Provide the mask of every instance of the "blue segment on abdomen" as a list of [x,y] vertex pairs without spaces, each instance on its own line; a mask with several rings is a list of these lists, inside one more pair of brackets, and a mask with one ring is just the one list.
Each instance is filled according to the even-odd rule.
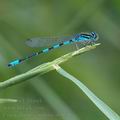
[[43,50],[44,53],[49,51],[49,49],[47,48]]
[[54,45],[53,48],[57,48],[61,46],[58,44],[56,45]]
[[16,60],[9,63],[11,64],[9,65],[14,66],[20,63],[19,59]]
[[70,44],[70,41],[66,41],[62,43],[65,45]]

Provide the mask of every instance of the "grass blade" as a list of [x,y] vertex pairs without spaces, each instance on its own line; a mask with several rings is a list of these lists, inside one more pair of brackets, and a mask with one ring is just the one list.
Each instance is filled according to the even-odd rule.
[[19,100],[15,99],[8,99],[0,98],[0,104],[5,103],[15,103]]
[[67,61],[71,58],[78,55],[86,52],[96,48],[96,46],[100,45],[100,43],[96,44],[95,44],[91,46],[92,45],[89,45],[78,50],[73,52],[71,52],[56,59],[51,62],[45,63],[41,65],[40,65],[33,69],[28,71],[28,72],[22,74],[9,79],[3,82],[0,82],[0,89],[1,89],[17,84],[29,79],[35,77],[35,76],[44,74],[50,71],[56,69],[52,66],[55,64],[60,64]]
[[113,111],[110,107],[101,100],[92,92],[80,81],[73,76],[68,73],[59,66],[58,65],[54,65],[54,67],[57,71],[58,73],[67,78],[76,84],[88,97],[99,109],[103,112],[106,116],[107,117],[111,120],[120,120],[120,118],[118,114]]

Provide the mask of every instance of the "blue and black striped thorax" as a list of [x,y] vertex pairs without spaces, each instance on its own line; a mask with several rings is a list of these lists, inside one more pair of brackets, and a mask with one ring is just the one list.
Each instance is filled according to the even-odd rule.
[[82,42],[86,41],[87,43],[87,41],[92,42],[94,42],[98,40],[98,38],[99,38],[97,33],[96,32],[93,32],[89,33],[83,33],[77,34],[73,40],[77,42],[81,42],[84,41]]

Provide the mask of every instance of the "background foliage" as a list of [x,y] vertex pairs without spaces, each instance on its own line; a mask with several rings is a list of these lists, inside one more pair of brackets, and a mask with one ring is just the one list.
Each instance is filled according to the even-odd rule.
[[[27,47],[24,43],[26,39],[32,37],[36,36],[69,35],[85,31],[85,32],[96,31],[100,37],[99,42],[102,42],[101,46],[96,49],[85,54],[79,56],[73,59],[62,65],[63,68],[78,78],[89,88],[98,96],[120,115],[120,93],[119,95],[120,87],[120,74],[119,76],[120,68],[120,44],[119,39],[120,31],[119,27],[120,15],[120,0],[90,0],[92,1],[84,0],[17,0],[0,0],[0,81],[3,81],[9,78],[24,72],[36,66],[45,62],[51,61],[58,57],[75,49],[74,46],[63,47],[47,54],[35,57],[31,60],[27,61],[23,64],[19,65],[14,68],[8,68],[7,66],[8,62],[15,58],[19,57],[23,57],[33,52],[39,50],[43,48],[39,48],[35,49]],[[0,98],[11,98],[18,99],[18,103],[0,104],[0,118],[4,120],[17,120],[21,119],[28,120],[64,120],[62,119],[69,120],[77,120],[81,119],[88,120],[96,120],[97,117],[101,120],[108,120],[75,85],[66,79],[62,77],[54,71],[48,73],[41,77],[36,77],[28,81],[23,83],[6,89],[0,92]]]

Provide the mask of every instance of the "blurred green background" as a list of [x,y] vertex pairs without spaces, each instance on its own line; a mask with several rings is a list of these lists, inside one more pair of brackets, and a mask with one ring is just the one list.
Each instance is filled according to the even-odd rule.
[[[24,43],[27,38],[39,36],[65,35],[69,35],[82,32],[87,32],[96,31],[99,35],[99,41],[102,45],[93,50],[84,54],[69,60],[69,61],[61,65],[64,69],[79,79],[100,98],[106,103],[115,111],[120,115],[120,46],[120,1],[118,0],[49,0],[0,0],[0,82],[4,81],[16,75],[23,73],[28,70],[36,66],[45,62],[51,61],[58,57],[67,53],[74,50],[73,46],[64,47],[55,50],[45,55],[41,55],[34,58],[28,61],[13,68],[8,68],[7,65],[10,61],[18,57],[23,57],[35,51],[41,50],[43,48],[31,48],[27,47]],[[56,71],[52,71],[42,76],[39,76],[25,82],[0,91],[0,98],[5,98],[18,99],[18,103],[0,104],[0,119],[3,120],[72,120],[107,120],[107,119],[82,92],[70,81],[66,79],[59,75]]]

